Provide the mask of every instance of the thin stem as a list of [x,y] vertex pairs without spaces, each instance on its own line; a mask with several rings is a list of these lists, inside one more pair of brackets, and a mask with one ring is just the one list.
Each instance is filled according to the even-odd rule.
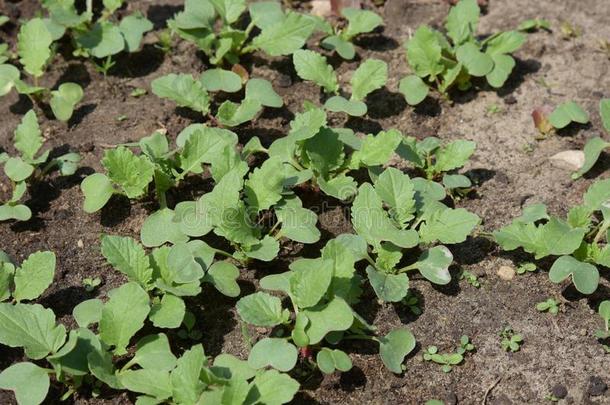
[[223,250],[215,248],[212,248],[212,250],[216,253],[217,253],[226,257],[233,258],[233,255]]
[[593,244],[597,245],[600,241],[607,230],[610,229],[610,220],[606,220],[608,221],[604,221],[598,231],[593,240]]

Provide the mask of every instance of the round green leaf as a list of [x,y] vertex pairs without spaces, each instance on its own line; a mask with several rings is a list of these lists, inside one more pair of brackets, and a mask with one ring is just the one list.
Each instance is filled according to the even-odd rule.
[[10,92],[13,87],[20,76],[19,70],[15,66],[7,64],[0,64],[0,97],[5,95]]
[[242,86],[241,77],[232,71],[220,69],[211,69],[203,72],[200,77],[201,82],[207,90],[211,92],[220,91],[232,93],[240,90]]
[[589,122],[589,116],[587,112],[583,110],[580,106],[573,101],[568,101],[557,106],[553,112],[549,115],[548,120],[554,128],[561,129],[574,122],[585,124]]
[[597,268],[591,264],[578,261],[578,260],[570,256],[561,256],[555,261],[550,270],[549,275],[550,280],[555,283],[559,283],[571,276],[576,289],[583,294],[591,294],[596,290],[599,282],[599,273]]
[[255,344],[250,353],[248,360],[248,366],[258,369],[268,366],[270,366],[280,371],[286,372],[291,370],[295,365],[297,360],[298,354],[296,347],[285,339],[277,338],[264,338]]
[[30,208],[26,206],[21,204],[15,205],[8,204],[0,205],[0,221],[4,221],[12,219],[19,221],[26,221],[30,219],[32,215]]
[[105,205],[114,193],[114,189],[111,180],[105,175],[100,173],[96,173],[85,178],[81,184],[81,189],[85,197],[84,206],[84,212],[91,213],[98,211]]
[[399,86],[399,90],[404,96],[408,104],[412,105],[416,105],[423,101],[427,97],[429,90],[428,85],[419,77],[415,75],[410,75],[405,77],[400,81]]
[[17,157],[11,157],[6,161],[4,169],[5,173],[9,178],[15,182],[20,182],[25,180],[31,176],[34,170],[34,166],[24,162],[21,158]]
[[407,354],[411,352],[415,348],[416,342],[415,337],[409,329],[404,328],[400,328],[392,331],[385,336],[379,339],[380,347],[380,356],[385,366],[393,372],[398,374],[402,372],[402,363]]
[[42,403],[46,398],[50,384],[50,380],[46,370],[32,363],[26,362],[14,364],[4,370],[0,374],[0,388],[14,391],[17,402],[21,405],[37,405]]
[[348,100],[340,96],[334,96],[325,101],[324,107],[328,110],[334,112],[342,112],[346,113],[351,116],[361,116],[365,115],[367,111],[367,107],[365,103],[361,101],[355,100]]

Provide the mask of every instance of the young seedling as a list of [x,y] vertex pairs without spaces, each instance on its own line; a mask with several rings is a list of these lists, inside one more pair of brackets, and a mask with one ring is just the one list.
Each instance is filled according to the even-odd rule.
[[507,325],[500,333],[501,341],[501,345],[503,350],[509,352],[507,351],[515,352],[519,351],[521,346],[523,343],[523,339],[521,335],[516,333]]
[[[168,27],[182,38],[196,44],[206,55],[213,65],[237,64],[242,55],[260,50],[271,56],[289,55],[302,47],[314,31],[319,22],[316,18],[291,11],[284,12],[279,2],[272,1],[251,3],[247,6],[245,0],[186,0],[184,10],[176,14],[173,19],[168,21]],[[249,22],[245,29],[238,28],[247,7],[249,15]],[[261,30],[258,35],[252,35],[255,29]]]
[[311,81],[320,87],[326,94],[334,94],[324,102],[324,108],[332,112],[342,112],[352,116],[364,116],[367,112],[368,108],[364,101],[368,94],[382,87],[386,84],[388,76],[388,68],[386,62],[376,59],[368,59],[361,64],[353,74],[350,82],[352,91],[350,98],[348,99],[339,94],[340,87],[338,82],[336,73],[325,57],[318,53],[308,50],[298,50],[293,53],[293,63],[298,76],[304,80]]
[[[76,106],[83,97],[83,90],[79,84],[68,82],[61,84],[57,89],[53,90],[40,86],[39,81],[45,72],[46,68],[51,62],[55,53],[55,49],[53,33],[49,29],[50,25],[47,21],[40,18],[34,18],[21,25],[18,37],[18,57],[23,69],[22,73],[17,67],[6,63],[9,58],[1,55],[5,53],[0,51],[0,96],[7,95],[14,87],[17,92],[30,98],[34,104],[44,102],[48,103],[55,117],[64,122],[70,119]],[[21,79],[23,72],[30,77],[32,84],[28,84],[25,80]]]
[[[604,329],[595,331],[595,335],[599,340],[606,340],[610,338],[610,301],[606,300],[601,302],[598,308],[598,313],[604,322]],[[607,353],[610,353],[610,345],[606,344],[601,345]]]
[[193,313],[187,310],[186,310],[185,314],[182,325],[183,323],[184,328],[178,331],[178,336],[183,339],[189,339],[197,341],[201,339],[203,335],[201,330],[194,328],[196,323],[196,319]]
[[476,31],[480,13],[480,9],[476,0],[462,0],[450,10],[445,26],[448,38],[441,33],[427,26],[420,26],[406,44],[407,60],[415,74],[404,77],[400,82],[399,89],[409,104],[413,105],[420,104],[427,96],[432,85],[446,98],[450,89],[456,87],[460,90],[466,90],[472,87],[472,77],[484,77],[489,85],[495,88],[501,88],[508,78],[516,63],[510,54],[519,49],[525,40],[525,36],[517,31],[511,31],[496,33],[480,41],[476,36]]
[[30,208],[20,202],[26,193],[28,183],[42,179],[54,169],[59,169],[61,176],[69,176],[76,172],[80,157],[77,153],[69,153],[50,159],[50,150],[40,151],[44,142],[35,112],[31,109],[24,117],[14,133],[14,146],[19,155],[11,156],[5,152],[0,153],[0,162],[3,166],[5,175],[11,180],[12,188],[12,197],[0,206],[0,222],[13,219],[19,221],[28,221],[32,215]]
[[[383,336],[376,336],[374,327],[368,324],[349,306],[356,301],[360,294],[359,282],[353,277],[358,256],[351,234],[328,241],[321,253],[321,257],[314,259],[298,259],[289,266],[290,271],[265,277],[260,282],[262,289],[280,292],[288,297],[292,310],[283,307],[281,298],[262,292],[257,292],[240,299],[237,304],[237,311],[242,320],[248,324],[260,327],[274,328],[276,337],[265,338],[256,343],[250,353],[248,364],[255,369],[270,366],[282,371],[288,371],[294,368],[300,358],[305,364],[316,365],[323,373],[330,373],[335,370],[346,371],[352,367],[348,356],[338,349],[329,349],[327,343],[335,346],[345,339],[358,339],[378,342],[382,361],[389,370],[399,374],[404,370],[403,359],[415,348],[415,338],[407,328],[398,328]],[[333,274],[344,274],[345,278],[334,277]]]
[[480,282],[477,275],[465,270],[463,270],[460,274],[460,280],[465,280],[471,285],[476,288],[480,288],[481,286]]
[[454,366],[459,365],[464,359],[464,355],[468,352],[472,351],[476,348],[470,341],[469,337],[464,335],[460,339],[460,346],[456,348],[455,352],[445,353],[439,353],[437,346],[429,346],[423,355],[423,359],[426,361],[430,361],[442,365],[441,370],[446,373],[451,372]]
[[519,24],[518,29],[519,31],[528,32],[532,32],[542,30],[549,32],[551,32],[551,25],[549,21],[545,19],[536,18],[534,19],[530,19],[526,20]]
[[536,304],[536,309],[541,312],[548,312],[554,315],[558,314],[559,310],[559,305],[560,305],[559,301],[558,301],[553,298],[548,298],[547,300],[540,302]]
[[520,264],[517,268],[516,271],[517,274],[522,275],[528,273],[532,273],[536,271],[537,267],[535,263],[529,262],[528,262]]
[[82,282],[83,286],[87,292],[92,292],[100,286],[102,281],[100,277],[91,278],[87,277],[89,278],[84,278]]
[[274,90],[270,82],[263,79],[253,78],[246,83],[245,90],[245,97],[239,105],[227,99],[219,106],[215,117],[210,116],[210,109],[212,101],[209,93],[218,92],[233,93],[242,90],[242,79],[236,72],[220,69],[210,69],[202,73],[198,81],[189,74],[170,74],[154,80],[151,85],[153,93],[159,97],[174,101],[178,107],[185,107],[209,117],[213,122],[225,127],[235,127],[253,119],[261,112],[264,107],[279,108],[283,106],[283,100]]
[[403,302],[414,315],[418,316],[422,314],[422,310],[419,303],[419,299],[414,294],[409,291],[406,296],[403,300]]
[[349,22],[344,28],[325,26],[325,32],[329,35],[321,41],[320,46],[331,51],[335,51],[344,59],[350,60],[354,58],[356,52],[353,41],[358,35],[371,32],[381,25],[383,22],[381,17],[372,11],[349,8],[341,8],[341,16]]
[[[589,139],[585,145],[584,150],[585,159],[581,168],[572,174],[572,178],[575,179],[579,178],[592,169],[604,150],[610,149],[610,142],[605,140],[600,137],[596,137]],[[607,134],[610,134],[610,99],[601,99],[599,106],[599,111],[601,118],[602,124]]]
[[[608,242],[608,229],[610,229],[610,178],[592,184],[585,194],[583,204],[571,208],[565,220],[547,214],[545,206],[540,204],[532,207],[526,207],[522,216],[516,219],[509,225],[495,232],[494,237],[501,248],[508,251],[522,248],[525,252],[533,254],[536,260],[549,256],[559,256],[550,269],[549,279],[556,284],[570,278],[578,291],[584,294],[592,294],[597,288],[599,281],[599,272],[597,266],[610,267],[610,246]],[[601,211],[601,216],[596,215]]]

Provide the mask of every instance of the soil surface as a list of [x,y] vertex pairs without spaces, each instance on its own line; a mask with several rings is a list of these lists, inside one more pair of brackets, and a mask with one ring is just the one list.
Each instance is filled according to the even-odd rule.
[[[491,0],[480,23],[479,34],[511,29],[526,19],[540,17],[550,20],[554,31],[531,33],[522,49],[516,52],[517,66],[505,88],[496,92],[484,86],[456,95],[452,104],[432,96],[416,109],[407,105],[397,89],[399,80],[409,72],[402,44],[421,23],[441,26],[450,6],[444,0],[389,0],[381,7],[368,6],[384,16],[385,29],[357,40],[360,61],[346,62],[330,57],[344,85],[361,60],[378,57],[390,65],[390,77],[387,87],[368,96],[369,114],[363,118],[346,120],[340,115],[332,116],[332,126],[344,125],[364,134],[392,128],[421,139],[433,135],[445,140],[466,139],[477,141],[477,151],[465,170],[478,184],[476,194],[456,203],[480,215],[487,233],[509,223],[527,202],[545,202],[553,214],[565,215],[570,206],[581,202],[582,194],[593,180],[610,176],[608,154],[585,179],[571,181],[569,171],[552,166],[548,158],[562,150],[581,149],[587,139],[603,134],[598,109],[599,99],[610,96],[610,55],[600,49],[600,40],[610,40],[610,5],[607,0]],[[378,304],[372,291],[366,291],[358,310],[383,333],[406,324],[417,337],[418,347],[406,360],[407,371],[398,377],[385,369],[373,347],[355,345],[345,346],[355,365],[349,373],[324,377],[317,375],[301,381],[303,387],[294,403],[351,404],[422,404],[433,397],[451,404],[541,404],[550,392],[568,394],[559,404],[610,404],[608,356],[592,333],[602,325],[595,312],[599,302],[610,297],[610,284],[605,277],[594,295],[584,298],[571,287],[550,283],[547,272],[550,263],[542,262],[542,270],[505,281],[496,274],[501,265],[514,268],[530,256],[503,253],[485,237],[475,237],[450,248],[455,255],[454,281],[442,289],[415,277],[411,284],[424,312],[416,317],[403,305]],[[72,177],[51,179],[30,188],[28,203],[35,217],[26,223],[0,223],[0,248],[19,261],[38,250],[54,250],[59,261],[54,284],[38,302],[53,309],[61,322],[73,327],[72,308],[81,301],[102,295],[125,280],[105,262],[98,247],[101,233],[137,236],[144,219],[158,207],[152,198],[134,202],[115,197],[99,214],[89,215],[82,210],[83,197],[78,185],[85,175],[101,170],[100,160],[106,148],[119,143],[135,141],[163,127],[173,139],[187,125],[202,119],[150,93],[151,80],[171,72],[198,74],[210,66],[194,46],[178,40],[169,55],[155,48],[156,32],[147,34],[143,51],[118,59],[117,65],[105,79],[91,63],[72,58],[63,48],[41,83],[50,87],[67,80],[80,83],[86,95],[68,125],[42,116],[41,127],[54,154],[74,149],[83,155],[82,168]],[[305,99],[320,102],[318,88],[297,78],[289,58],[267,58],[259,54],[243,61],[252,76],[269,79],[287,105],[235,130],[243,143],[256,134],[267,144],[287,133],[288,123]],[[212,357],[224,351],[245,358],[248,351],[234,307],[235,301],[208,289],[187,305],[196,313],[206,353]],[[573,99],[591,113],[591,122],[538,141],[530,113],[534,108],[546,104],[553,105]],[[242,295],[255,291],[257,278],[283,270],[296,255],[315,255],[317,246],[286,245],[276,261],[242,270]],[[0,99],[0,147],[12,153],[12,134],[24,113],[33,106],[14,92]],[[461,335],[469,335],[477,349],[449,373],[442,373],[440,366],[421,360],[425,347],[436,344],[441,352],[455,349]],[[40,8],[37,0],[0,0],[0,12],[11,17],[11,22],[0,29],[0,40],[15,44],[18,20],[32,17]],[[179,0],[132,0],[122,12],[140,10],[160,28],[182,6]],[[352,230],[340,204],[327,199],[319,224],[325,239]],[[132,403],[135,397],[106,390],[96,399],[85,389],[67,401],[79,404]],[[525,338],[521,350],[513,354],[501,350],[499,332],[508,325]],[[169,196],[171,204],[203,194],[207,182],[195,178]],[[535,304],[553,296],[563,304],[557,316],[536,311]],[[23,358],[22,351],[0,347],[0,370]],[[581,36],[563,40],[559,26],[564,20],[581,28]],[[101,277],[103,285],[90,294],[81,286],[84,277]],[[478,275],[482,287],[476,288],[457,276],[462,269]],[[0,404],[14,404],[13,394],[0,390]],[[47,403],[59,403],[60,387],[53,386]],[[150,90],[143,98],[130,97],[131,90],[141,87]],[[6,198],[11,186],[2,178],[0,198]],[[185,346],[193,344],[171,335],[169,339]],[[308,45],[318,50],[316,37]],[[309,8],[309,3],[296,3],[296,7]]]

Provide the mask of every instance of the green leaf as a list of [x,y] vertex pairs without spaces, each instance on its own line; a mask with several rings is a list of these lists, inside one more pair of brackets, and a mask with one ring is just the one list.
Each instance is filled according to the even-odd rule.
[[599,281],[599,273],[596,267],[590,264],[581,262],[570,256],[560,256],[554,263],[549,272],[549,279],[555,283],[559,283],[571,276],[576,289],[583,294],[592,294],[597,288]]
[[181,403],[196,403],[198,400],[205,386],[201,379],[202,368],[206,359],[204,352],[203,347],[199,344],[184,352],[184,354],[178,359],[176,368],[171,373],[170,377],[174,401]]
[[215,287],[219,291],[223,294],[230,297],[237,297],[240,293],[240,288],[237,282],[240,273],[237,267],[231,263],[226,261],[222,261],[216,262],[209,268],[204,280],[211,282]]
[[398,131],[394,129],[386,131],[382,131],[375,136],[368,134],[363,140],[360,149],[354,152],[351,158],[353,162],[351,166],[378,166],[385,165],[389,160],[400,143],[402,139],[402,134]]
[[242,85],[241,77],[232,71],[217,68],[215,69],[210,69],[203,72],[200,77],[200,80],[203,85],[208,91],[213,92],[221,91],[229,93],[237,92],[241,89]]
[[222,125],[232,127],[237,126],[254,119],[257,114],[261,111],[262,106],[258,100],[254,99],[244,99],[241,104],[237,104],[228,100],[223,102],[220,106],[217,113],[216,118]]
[[251,350],[248,359],[248,365],[253,368],[258,369],[270,366],[280,371],[286,372],[291,370],[297,362],[298,352],[295,346],[284,339],[280,338],[264,338],[256,343]]
[[258,292],[242,298],[237,302],[236,307],[238,313],[243,320],[250,324],[258,326],[266,326],[271,327],[282,323],[283,319],[282,308],[280,299],[263,292]]
[[476,149],[476,142],[465,140],[456,140],[441,148],[436,153],[436,161],[434,165],[434,169],[439,172],[447,172],[461,167],[465,165]]
[[353,313],[349,305],[341,298],[336,297],[326,304],[303,310],[302,312],[310,321],[305,331],[309,338],[310,344],[314,345],[318,343],[329,333],[335,331],[344,331],[348,329],[352,326],[354,319]]
[[316,243],[320,238],[321,234],[316,225],[318,219],[316,214],[312,211],[302,207],[301,202],[298,198],[294,198],[295,203],[290,203],[276,208],[275,212],[279,222],[281,222],[281,234],[291,240],[303,243]]
[[336,349],[333,350],[325,348],[322,348],[318,353],[316,357],[316,361],[319,369],[326,374],[330,374],[337,370],[345,372],[350,370],[352,367],[352,362],[348,355],[344,352],[340,350]]
[[311,35],[315,27],[315,21],[307,16],[292,12],[288,12],[285,18],[277,22],[262,29],[261,33],[253,39],[252,46],[262,50],[272,56],[288,55],[292,54],[303,46]]
[[12,180],[17,183],[25,180],[29,178],[32,174],[35,168],[31,165],[25,162],[19,157],[10,157],[5,163],[4,169],[6,176]]
[[89,31],[86,31],[79,35],[77,35],[75,39],[78,45],[83,48],[94,57],[99,58],[105,58],[109,56],[117,54],[125,48],[125,40],[119,27],[107,21],[106,21],[96,23]]
[[479,224],[480,218],[475,214],[469,212],[463,208],[453,209],[450,208],[434,212],[419,229],[420,238],[422,243],[430,243],[437,241],[443,243],[452,244],[464,242],[473,229]]
[[90,299],[80,303],[74,307],[73,312],[73,316],[77,323],[81,328],[86,328],[90,325],[97,323],[101,320],[102,311],[103,307],[103,302],[98,299]]
[[573,101],[568,101],[557,106],[551,114],[549,115],[548,120],[553,127],[557,129],[562,129],[572,122],[576,122],[581,124],[585,124],[589,122],[589,115],[577,104]]
[[164,294],[159,303],[153,303],[149,317],[154,326],[161,328],[174,329],[180,327],[184,318],[186,308],[183,300],[179,297],[169,294]]
[[53,311],[45,308],[37,304],[17,304],[13,305],[5,303],[0,303],[0,343],[10,347],[24,347],[26,356],[32,359],[37,360],[42,359],[50,353],[54,353],[65,343],[66,331],[64,325],[57,325]]
[[32,217],[32,213],[30,209],[24,205],[20,205],[4,204],[0,206],[0,221],[4,221],[12,219],[19,221],[27,221]]
[[585,160],[583,166],[575,172],[572,176],[575,179],[580,177],[592,169],[604,149],[610,148],[610,142],[604,141],[601,137],[596,137],[588,140],[584,148],[584,152]]
[[411,267],[419,269],[420,273],[427,279],[435,284],[444,285],[448,284],[451,280],[451,276],[448,269],[453,260],[453,256],[449,250],[444,246],[436,246],[423,252],[416,263],[411,266]]
[[289,281],[291,298],[296,305],[300,308],[306,308],[315,306],[325,295],[330,285],[333,274],[333,262],[321,259],[298,259],[289,266],[293,273]]
[[245,11],[246,7],[246,0],[209,0],[214,7],[217,13],[221,16],[223,20],[229,24],[232,24],[237,21],[241,14]]
[[[4,301],[10,298],[11,294],[11,290],[15,268],[14,264],[9,261],[3,261],[0,257],[0,301]],[[0,254],[5,253],[0,251]]]
[[258,101],[261,105],[275,108],[279,108],[283,106],[283,100],[274,90],[272,84],[267,80],[258,78],[254,78],[247,81],[245,92],[245,98]]
[[15,148],[21,153],[24,158],[31,161],[35,159],[35,156],[43,144],[43,141],[38,123],[36,114],[34,110],[29,110],[24,116],[15,131],[14,144]]
[[279,242],[273,236],[267,235],[256,244],[248,247],[243,253],[248,257],[254,259],[268,262],[271,261],[277,257],[279,250]]
[[169,242],[173,244],[184,243],[190,239],[181,230],[179,224],[173,221],[175,215],[174,211],[168,208],[162,208],[151,215],[145,220],[140,232],[140,238],[144,246],[149,247],[157,247]]
[[172,396],[172,389],[169,372],[167,371],[156,369],[140,369],[138,370],[127,370],[122,372],[118,375],[120,383],[130,391],[145,394],[155,398],[158,400],[163,400]]
[[450,190],[452,189],[467,188],[472,187],[472,183],[468,177],[463,175],[454,175],[444,174],[442,179],[442,183],[444,187]]
[[397,374],[403,373],[402,365],[404,358],[416,347],[416,341],[414,336],[410,330],[406,328],[399,328],[393,330],[383,337],[379,339],[380,347],[380,356],[385,366],[391,371]]
[[264,162],[261,167],[254,169],[245,183],[245,194],[249,206],[256,209],[258,212],[268,209],[278,202],[283,198],[281,194],[283,190],[284,176],[283,163],[278,157],[271,157]]
[[282,374],[275,370],[268,370],[261,374],[258,374],[253,381],[255,388],[250,390],[246,403],[259,403],[269,405],[280,405],[290,402],[299,389],[299,383],[286,374]]
[[[606,132],[610,133],[610,99],[601,99],[599,105],[600,114],[602,121],[603,127],[605,128]],[[1,92],[0,90],[0,95],[2,95]],[[0,77],[1,77],[1,73],[0,72]],[[1,82],[1,78],[0,79],[0,84]],[[1,70],[1,65],[0,68]]]
[[320,42],[320,46],[325,49],[332,51],[336,51],[342,58],[347,60],[351,60],[355,57],[356,51],[354,45],[350,42],[344,39],[339,35],[332,35],[325,38]]
[[29,256],[15,272],[14,279],[15,288],[13,294],[13,296],[17,302],[24,300],[32,300],[37,298],[50,286],[53,281],[56,264],[56,258],[54,252],[37,252]]
[[134,13],[134,14],[124,17],[119,24],[119,29],[125,40],[125,50],[131,53],[135,52],[139,49],[144,34],[153,29],[153,24],[139,12]]
[[499,34],[490,39],[486,44],[486,48],[485,52],[491,56],[502,54],[508,54],[514,52],[519,49],[526,40],[526,36],[516,31],[506,31]]
[[137,198],[141,197],[147,192],[148,186],[153,179],[154,170],[154,166],[150,160],[144,156],[137,156],[129,149],[120,145],[117,149],[107,150],[102,161],[102,165],[108,170],[108,177],[122,188],[127,197],[132,198]]
[[177,139],[177,144],[184,148],[179,158],[179,166],[185,172],[199,174],[203,172],[201,165],[205,163],[210,164],[214,161],[215,156],[219,156],[226,147],[234,147],[237,142],[237,136],[232,132],[224,129],[205,127],[195,127],[192,132],[183,132],[185,136]]
[[210,101],[207,91],[202,83],[196,80],[189,74],[170,74],[153,80],[151,84],[152,92],[159,97],[163,98],[167,98],[173,101],[180,107],[186,107],[199,112],[205,115],[209,110]]
[[178,360],[171,351],[169,341],[166,335],[160,332],[159,334],[149,335],[139,340],[136,344],[136,351],[134,356],[129,362],[140,365],[143,369],[157,369],[163,371],[170,371],[174,369]]
[[439,43],[437,34],[427,26],[421,25],[415,32],[413,36],[407,43],[407,58],[409,63],[417,76],[422,77],[430,76],[434,78],[444,71],[444,67],[441,63],[441,47]]
[[103,4],[106,9],[107,9],[109,13],[113,13],[122,6],[123,2],[123,0],[103,0]]
[[19,405],[37,405],[43,403],[47,395],[50,385],[50,379],[47,370],[44,369],[32,363],[26,362],[23,362],[14,364],[0,372],[0,389],[9,390],[14,391],[16,399]]
[[173,282],[183,284],[198,282],[204,275],[204,270],[201,263],[197,259],[192,245],[183,243],[172,246],[167,258],[167,264],[171,271],[171,275],[170,277]]
[[365,115],[367,111],[367,105],[361,101],[357,100],[348,100],[341,96],[332,96],[325,102],[324,107],[328,110],[332,112],[343,112],[351,116],[359,117]]
[[35,77],[40,77],[44,73],[44,69],[51,56],[51,51],[50,47],[53,41],[52,37],[43,20],[39,18],[33,18],[21,26],[18,36],[18,54],[20,58],[20,62],[24,67],[25,71],[29,74]]
[[314,137],[319,132],[321,128],[326,126],[327,122],[327,118],[326,113],[321,109],[317,108],[313,108],[302,113],[297,113],[294,120],[290,122],[290,128],[289,137],[293,138],[296,140],[305,140]]
[[602,205],[610,199],[610,179],[606,179],[602,180],[599,180],[591,185],[588,189],[584,196],[584,200],[585,204],[589,209],[591,211],[596,211],[601,210]]
[[318,178],[318,184],[321,190],[326,194],[341,200],[345,200],[353,196],[357,191],[357,184],[352,177],[344,175],[340,175],[327,181],[322,178]]
[[85,212],[90,213],[96,212],[106,205],[106,204],[114,193],[114,189],[111,180],[105,175],[100,173],[96,173],[86,177],[81,184],[81,189],[85,197],[84,205],[83,208]]
[[429,90],[428,85],[419,77],[415,75],[409,75],[400,80],[399,86],[399,91],[404,95],[405,99],[409,105],[416,105],[423,101],[427,97]]
[[105,350],[94,350],[87,355],[88,365],[92,375],[110,387],[116,389],[124,389],[118,378],[112,359],[112,355]]
[[101,343],[97,335],[87,329],[82,328],[70,331],[68,342],[56,353],[46,359],[52,364],[58,378],[63,379],[67,375],[74,377],[84,376],[90,374],[87,356],[94,351],[101,351],[102,347]]
[[20,75],[19,71],[15,66],[7,64],[0,64],[0,97],[1,97],[9,93],[15,84],[19,79]]
[[333,69],[327,62],[326,58],[318,53],[308,50],[298,50],[293,53],[293,61],[296,72],[301,79],[312,81],[317,85],[323,88],[327,93],[336,93],[339,88],[335,71]]
[[131,237],[127,237],[103,235],[101,239],[101,251],[107,262],[122,273],[126,275],[130,281],[135,281],[147,289],[152,280],[152,269],[148,258],[145,251],[139,243]]
[[348,21],[348,26],[342,34],[348,39],[350,39],[359,34],[371,32],[376,28],[383,23],[382,18],[374,12],[367,10],[363,10],[352,8],[342,8],[341,13]]
[[276,1],[263,1],[259,2],[255,2],[248,5],[250,17],[253,23],[262,30],[267,28],[278,22],[283,20],[285,16],[280,3]]
[[126,349],[132,336],[143,327],[144,322],[150,311],[149,300],[148,294],[137,284],[133,282],[129,282],[116,289],[111,290],[108,294],[109,299],[102,309],[102,316],[99,325],[100,337],[105,344],[115,347],[114,352],[117,356],[127,353]]
[[409,281],[407,275],[403,273],[399,274],[392,274],[379,271],[372,266],[368,265],[366,269],[367,276],[377,296],[382,300],[388,302],[400,302],[407,294],[409,286]]
[[494,66],[494,62],[490,55],[487,54],[480,51],[479,47],[473,43],[467,42],[459,47],[456,51],[457,60],[462,63],[470,75],[478,77],[484,76],[491,72]]
[[352,99],[361,101],[365,99],[367,95],[373,91],[383,87],[386,83],[388,78],[388,68],[386,62],[376,59],[367,59],[357,68],[352,77],[350,82],[352,89]]
[[59,86],[58,90],[51,92],[50,106],[56,118],[61,121],[68,121],[72,115],[75,107],[78,102],[80,102],[84,94],[81,86],[75,83],[64,83]]
[[486,76],[487,81],[491,86],[495,88],[499,88],[503,86],[516,64],[514,58],[509,55],[499,54],[493,54],[492,58],[494,65],[493,69]]
[[476,0],[460,0],[456,6],[452,7],[448,15],[445,26],[448,35],[452,40],[455,45],[459,45],[473,37],[476,30],[480,14],[480,10]]

